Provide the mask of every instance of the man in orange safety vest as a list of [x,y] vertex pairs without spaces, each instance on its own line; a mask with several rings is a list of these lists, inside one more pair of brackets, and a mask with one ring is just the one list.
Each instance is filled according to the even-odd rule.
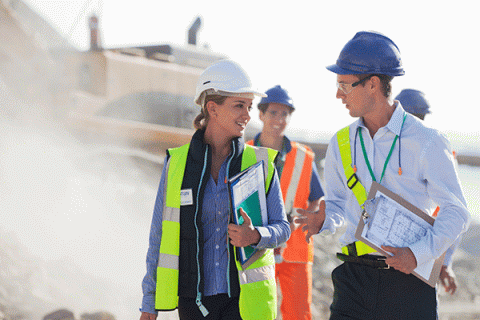
[[293,222],[293,218],[298,208],[315,211],[324,195],[321,186],[318,171],[314,160],[315,154],[308,146],[289,140],[284,134],[292,114],[295,109],[291,98],[286,90],[278,85],[266,91],[267,97],[263,98],[258,105],[260,119],[263,123],[263,129],[255,138],[247,143],[258,146],[268,147],[280,151],[275,164],[280,178],[281,188],[287,216],[291,224],[292,234],[285,247],[277,248],[275,253],[276,265],[276,277],[281,287],[282,300],[280,309],[283,320],[298,319],[312,320],[311,310],[312,294],[312,268],[314,251],[313,242],[307,243],[305,239],[305,233]]

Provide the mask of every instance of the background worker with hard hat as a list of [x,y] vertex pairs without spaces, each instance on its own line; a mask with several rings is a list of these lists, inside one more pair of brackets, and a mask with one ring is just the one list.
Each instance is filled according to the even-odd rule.
[[[421,91],[413,89],[404,89],[394,98],[400,102],[405,111],[413,115],[422,120],[424,120],[426,115],[430,113],[430,103],[426,98],[424,93]],[[452,267],[452,260],[453,254],[461,241],[461,236],[459,236],[452,246],[447,250],[440,273],[440,281],[446,292],[453,295],[457,288],[455,277]],[[433,216],[436,217],[440,208],[437,206],[436,210],[434,211]],[[452,151],[456,166],[457,164],[455,155],[455,151]]]
[[305,243],[305,233],[292,221],[298,207],[312,211],[316,211],[323,195],[318,172],[314,159],[315,155],[310,148],[302,144],[291,141],[285,136],[285,131],[295,109],[293,102],[287,91],[278,85],[265,92],[267,97],[262,98],[258,106],[260,119],[263,124],[263,129],[255,138],[247,143],[252,145],[268,147],[279,151],[279,155],[275,161],[275,165],[280,178],[280,183],[287,216],[291,224],[292,234],[284,247],[275,248],[276,266],[276,277],[279,282],[282,296],[281,311],[283,320],[312,319],[311,311],[312,293],[312,268],[314,252],[313,243]]
[[[249,146],[244,143],[243,134],[249,120],[254,96],[266,96],[253,89],[248,75],[238,64],[230,60],[221,60],[208,68],[200,75],[197,86],[195,101],[202,109],[194,122],[196,130],[190,143],[178,148],[169,149],[163,169],[153,215],[147,258],[147,272],[142,284],[143,295],[141,320],[156,319],[157,311],[178,309],[180,320],[213,319],[243,320],[276,319],[276,292],[273,248],[286,241],[291,233],[284,209],[278,176],[273,162],[277,154],[275,150]],[[229,224],[231,215],[227,184],[229,178],[261,160],[266,164],[265,178],[268,225],[254,227],[248,214],[252,213],[241,211],[244,221],[242,225]],[[248,266],[239,264],[234,248],[250,245],[259,250],[260,254],[251,258]]]
[[[344,224],[347,229],[341,238],[342,252],[336,255],[345,262],[332,271],[334,294],[331,306],[331,319],[437,319],[436,289],[411,274],[415,268],[442,255],[467,228],[470,218],[455,167],[448,141],[438,131],[424,126],[422,122],[404,111],[400,103],[391,99],[391,82],[394,77],[404,75],[399,49],[391,39],[377,32],[358,32],[343,48],[335,64],[326,68],[337,74],[337,98],[342,100],[351,116],[360,118],[339,132],[331,139],[327,152],[325,166],[326,193],[325,200],[320,203],[320,210],[314,213],[298,210],[303,216],[295,221],[305,223],[304,229],[308,231],[307,239],[318,233],[331,233]],[[406,247],[381,246],[389,255],[383,258],[374,249],[355,239],[355,231],[360,221],[367,192],[375,181],[431,215],[438,204],[441,208],[432,229],[416,242]]]
[[395,100],[398,100],[401,104],[405,111],[413,115],[422,120],[424,120],[426,115],[430,113],[430,102],[426,99],[425,94],[421,91],[413,89],[403,89],[395,98]]

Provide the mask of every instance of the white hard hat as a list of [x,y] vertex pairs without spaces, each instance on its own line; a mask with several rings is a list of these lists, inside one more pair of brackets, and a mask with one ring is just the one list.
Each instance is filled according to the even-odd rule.
[[250,94],[262,97],[267,97],[264,93],[252,88],[252,85],[250,79],[247,74],[239,64],[231,60],[222,60],[207,68],[200,76],[197,83],[194,101],[198,106],[203,106],[207,90],[211,91],[216,94],[231,96],[232,95],[237,95]]

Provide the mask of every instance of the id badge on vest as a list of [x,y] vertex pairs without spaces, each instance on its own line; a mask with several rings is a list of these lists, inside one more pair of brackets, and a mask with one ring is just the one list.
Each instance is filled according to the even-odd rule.
[[193,194],[192,189],[185,189],[181,190],[181,201],[180,205],[182,206],[193,205]]

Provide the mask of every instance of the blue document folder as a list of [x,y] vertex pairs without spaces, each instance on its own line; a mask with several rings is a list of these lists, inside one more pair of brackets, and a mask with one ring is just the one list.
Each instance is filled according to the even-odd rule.
[[[241,172],[228,180],[228,184],[230,197],[231,213],[231,222],[240,225],[244,222],[240,212],[240,207],[248,214],[254,226],[264,226],[268,224],[268,220],[266,204],[265,187],[265,177],[264,164],[263,160]],[[237,257],[243,266],[257,251],[257,250],[251,246],[246,247],[236,248]]]

